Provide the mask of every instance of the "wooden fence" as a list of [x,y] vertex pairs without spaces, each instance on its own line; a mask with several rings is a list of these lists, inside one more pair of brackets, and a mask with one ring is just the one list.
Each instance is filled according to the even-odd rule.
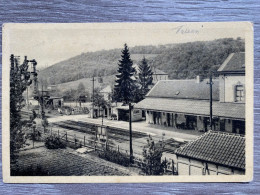
[[[68,132],[61,132],[57,130],[50,129],[50,134],[53,135],[57,135],[59,138],[67,143],[69,143],[76,148],[85,147],[92,149],[95,151],[104,151],[109,149],[110,150],[115,151],[119,153],[126,154],[127,156],[130,155],[129,150],[123,149],[125,148],[120,148],[120,145],[115,145],[109,144],[109,142],[108,141],[102,142],[97,139],[90,139],[86,137],[88,136],[76,136],[76,134],[68,134]],[[177,171],[173,161],[174,160],[169,161],[166,158],[162,160],[168,161],[170,165],[166,167],[165,172],[172,172],[173,176],[174,174],[175,176]],[[133,159],[135,164],[139,164],[144,163],[142,158],[141,155],[143,154],[135,153],[134,154],[134,159]]]

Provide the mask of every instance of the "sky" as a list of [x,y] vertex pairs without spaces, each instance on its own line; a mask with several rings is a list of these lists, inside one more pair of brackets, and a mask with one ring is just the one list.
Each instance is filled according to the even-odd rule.
[[245,37],[245,23],[190,23],[88,23],[86,24],[8,24],[4,26],[3,40],[4,55],[9,58],[10,54],[21,57],[22,60],[25,55],[30,59],[35,59],[38,63],[38,69],[45,68],[59,62],[81,54],[81,53],[118,48],[123,48],[124,43],[127,43],[130,48],[134,46],[143,45],[160,45],[174,43],[178,43],[198,41],[205,41],[223,38],[230,38]]

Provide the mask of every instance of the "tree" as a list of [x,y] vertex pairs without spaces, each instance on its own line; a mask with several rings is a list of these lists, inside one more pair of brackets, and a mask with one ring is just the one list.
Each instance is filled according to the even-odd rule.
[[141,168],[144,173],[148,175],[159,175],[163,173],[168,163],[165,161],[161,161],[161,159],[163,151],[165,145],[163,141],[163,140],[156,144],[155,143],[151,136],[149,134],[149,138],[147,140],[147,147],[146,145],[143,149],[143,163],[141,164]]
[[81,82],[80,82],[77,89],[79,95],[84,95],[85,93],[85,87],[83,83]]
[[117,80],[115,81],[116,83],[114,89],[115,100],[118,101],[122,101],[126,104],[130,102],[133,98],[133,93],[132,91],[135,86],[135,81],[133,80],[133,76],[135,71],[133,67],[132,68],[133,63],[130,57],[129,49],[128,48],[126,43],[124,46],[124,48],[122,51],[121,60],[119,60],[119,62],[118,66],[119,66],[118,70],[118,74],[116,76]]
[[63,95],[64,101],[75,101],[75,94],[77,94],[77,90],[75,89],[69,89],[65,91],[64,90]]
[[150,67],[147,62],[145,58],[143,58],[143,59],[139,65],[138,70],[139,68],[138,81],[138,82],[141,86],[141,93],[143,97],[142,98],[146,95],[149,90],[149,86],[152,85],[153,78],[152,76],[153,74]]
[[10,74],[10,149],[11,161],[15,161],[18,150],[23,147],[24,144],[26,139],[25,138],[25,131],[27,127],[27,121],[21,119],[21,110],[25,105],[25,100],[23,96],[23,93],[29,85],[31,85],[32,81],[30,77],[30,73],[28,70],[29,67],[27,58],[25,57],[23,64],[19,65],[17,57],[16,59],[13,54],[12,54],[10,58],[11,65]]
[[107,103],[104,98],[102,94],[100,93],[99,89],[95,88],[94,90],[94,94],[95,94],[93,98],[94,106],[96,106],[100,109],[101,108],[105,108],[107,104]]
[[85,87],[82,82],[80,82],[77,89],[77,97],[78,95],[77,99],[79,102],[81,108],[81,102],[85,102],[86,100],[85,91]]

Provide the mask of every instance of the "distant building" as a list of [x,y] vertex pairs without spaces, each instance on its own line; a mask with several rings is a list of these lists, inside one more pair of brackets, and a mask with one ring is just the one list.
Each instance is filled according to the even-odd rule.
[[245,55],[244,51],[239,53],[231,53],[218,70],[219,75],[220,93],[220,102],[227,102],[240,103],[244,104],[245,102]]
[[[103,114],[104,117],[111,118],[112,110],[112,103],[111,105],[112,97],[112,89],[110,85],[108,85],[99,92],[102,94],[105,101],[108,102],[108,106],[107,104],[106,109],[105,107],[102,114],[101,112],[101,116]],[[97,115],[98,117],[98,114]]]
[[[234,105],[236,105],[238,108],[237,112],[243,112],[244,115],[245,113],[245,90],[246,92],[245,85],[245,54],[244,52],[241,52],[237,53],[231,53],[218,70],[219,78],[219,84],[220,102],[224,104],[224,105],[228,103]],[[223,125],[227,125],[227,124],[232,127],[232,132],[237,133],[245,133],[245,116],[241,121],[238,117],[237,120],[222,120]]]
[[[117,120],[128,121],[129,121],[129,105],[125,105],[122,103],[116,103],[115,107],[114,105],[113,108],[113,114],[116,114],[117,118]],[[141,109],[137,109],[133,108],[131,111],[131,118],[134,123],[134,121],[138,121],[142,120],[142,111]]]
[[49,97],[46,103],[46,105],[51,107],[55,109],[62,107],[63,107],[64,103],[64,101],[62,97]]
[[107,86],[100,91],[100,92],[103,96],[105,101],[111,101],[112,99],[111,93],[112,95],[112,89],[110,85],[107,85]]
[[154,84],[161,80],[168,80],[168,74],[164,72],[163,71],[156,68],[152,68],[153,76],[153,82]]
[[245,137],[237,134],[232,134],[223,132],[213,131],[209,131],[201,136],[197,139],[186,144],[182,146],[176,150],[177,162],[177,168],[179,176],[180,175],[241,175],[245,174]]
[[[168,80],[168,74],[164,72],[163,71],[156,68],[153,68],[151,69],[153,73],[152,78],[153,76],[153,84],[154,84],[161,80]],[[135,69],[135,77],[137,77],[139,73],[138,65],[136,64],[133,65],[133,66]]]
[[[63,97],[58,97],[50,96],[50,94],[51,90],[49,89],[44,90],[40,89],[38,89],[39,93],[39,95],[40,99],[41,99],[41,96],[45,97],[44,98],[44,104],[46,108],[49,108],[56,109],[63,106],[64,105],[64,101]],[[53,88],[52,88],[53,90],[55,89]],[[42,100],[39,100],[40,101]]]
[[[145,99],[135,105],[135,108],[141,109],[146,112],[146,122],[150,124],[162,125],[175,128],[201,130],[204,131],[210,130],[209,123],[210,104],[209,100],[210,94],[208,82],[208,78],[203,80],[199,75],[196,80],[178,80],[158,81],[156,85],[148,92]],[[219,78],[213,79],[213,125],[212,130],[223,131],[244,134],[245,132],[245,124],[244,83],[245,71],[243,67],[245,66],[244,53],[238,53],[234,54],[231,54],[218,70]]]
[[57,90],[57,85],[50,85],[48,86],[47,87],[48,92],[49,91],[53,91]]
[[[123,105],[123,103],[122,102],[112,103],[112,98],[111,93],[112,95],[112,89],[110,85],[108,85],[100,91],[101,95],[102,93],[104,98],[107,102],[111,103],[103,110],[103,116],[109,118],[109,119],[113,118],[112,115],[117,117],[115,118],[118,120],[128,121],[129,119],[129,106],[127,105]],[[142,110],[138,109],[133,109],[132,112],[132,121],[138,121],[142,120]]]

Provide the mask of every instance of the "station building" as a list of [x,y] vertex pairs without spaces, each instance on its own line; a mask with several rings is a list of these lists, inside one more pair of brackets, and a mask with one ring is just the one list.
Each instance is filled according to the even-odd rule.
[[[142,109],[146,114],[146,121],[148,124],[161,125],[169,127],[184,129],[192,129],[200,131],[206,131],[210,130],[209,124],[210,106],[210,92],[209,79],[204,79],[199,76],[195,79],[185,80],[160,80],[155,85],[148,93],[145,98],[145,99],[135,105],[135,109]],[[212,91],[212,97],[213,125],[212,130],[229,132],[241,134],[245,134],[245,53],[231,53],[218,70],[218,76],[213,80]]]

